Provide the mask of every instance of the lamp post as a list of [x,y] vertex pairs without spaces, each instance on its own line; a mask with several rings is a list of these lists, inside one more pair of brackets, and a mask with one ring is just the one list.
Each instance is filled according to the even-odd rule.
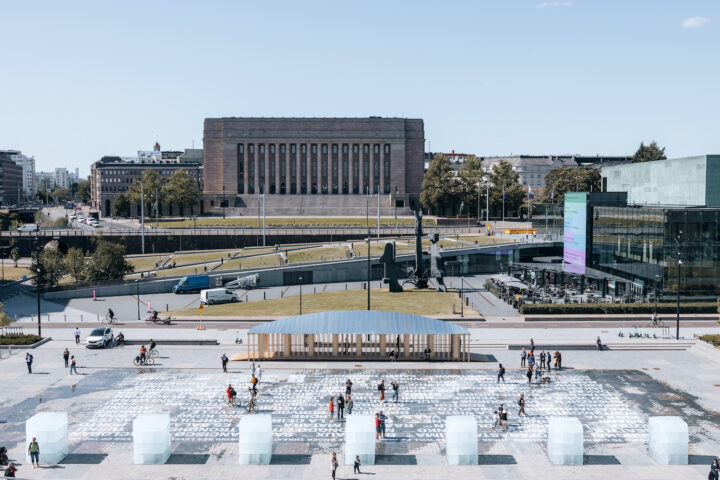
[[137,319],[139,322],[140,318],[140,309],[139,290],[139,280],[137,279],[135,280],[136,288],[137,310]]
[[[460,291],[461,307],[461,318],[465,317],[464,316],[464,277],[461,271],[461,287]],[[462,269],[462,264],[460,268]]]
[[[36,290],[37,294],[37,305],[38,327],[38,336],[41,336],[41,297],[40,299],[42,285],[41,282],[41,269],[37,267],[37,286]],[[37,254],[38,262],[38,266],[40,262],[39,250]]]
[[299,315],[302,315],[302,285],[303,277],[301,276],[298,277],[299,281],[299,286],[300,290],[299,299]]
[[222,190],[222,200],[221,202],[223,215],[223,219],[225,219],[225,193],[226,187],[227,186],[223,185]]
[[477,223],[479,226],[480,222],[480,214],[481,216],[480,207],[480,189],[481,183],[477,181],[477,188],[478,186],[477,195]]
[[370,244],[371,240],[370,235],[370,230],[368,227],[368,235],[367,239],[368,249],[367,272],[367,311],[371,310],[370,295],[371,268],[370,254],[371,254]]
[[658,294],[658,283],[660,275],[659,274],[655,274],[655,295],[654,293],[655,299],[655,306],[654,313],[657,314]]
[[676,315],[676,340],[679,340],[680,312],[680,286],[681,278],[680,269],[682,264],[681,257],[681,251],[682,231],[680,230],[675,240],[677,252],[677,292]]

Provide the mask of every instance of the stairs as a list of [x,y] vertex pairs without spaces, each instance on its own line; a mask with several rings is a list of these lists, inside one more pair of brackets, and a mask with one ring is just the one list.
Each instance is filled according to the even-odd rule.
[[[377,216],[377,197],[361,195],[280,195],[266,194],[265,199],[265,216],[348,216],[361,217],[367,214],[372,218]],[[262,210],[263,199],[260,195],[237,195],[234,200],[230,202],[232,206],[224,209],[227,216],[257,216]],[[380,216],[387,216],[413,216],[406,200],[405,207],[395,209],[391,195],[380,195]],[[211,214],[222,213],[222,209],[217,207],[212,210]]]

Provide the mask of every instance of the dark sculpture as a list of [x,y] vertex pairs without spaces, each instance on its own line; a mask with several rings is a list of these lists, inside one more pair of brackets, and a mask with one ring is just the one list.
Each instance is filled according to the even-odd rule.
[[444,269],[444,265],[441,258],[438,247],[439,235],[436,233],[430,235],[431,247],[431,258],[430,277],[435,278],[437,285],[437,291],[446,292],[447,290],[443,278],[445,272]]
[[403,292],[403,287],[399,284],[398,279],[401,273],[401,269],[395,260],[395,245],[392,241],[385,244],[384,252],[379,261],[384,264],[384,274],[383,283],[388,284],[390,292]]
[[415,267],[408,268],[407,275],[407,280],[403,283],[408,283],[414,285],[416,288],[421,289],[427,288],[428,284],[423,264],[422,249],[422,214],[421,210],[415,210]]

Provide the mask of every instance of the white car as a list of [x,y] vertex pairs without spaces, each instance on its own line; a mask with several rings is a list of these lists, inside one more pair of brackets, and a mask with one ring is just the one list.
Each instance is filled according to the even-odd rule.
[[114,337],[112,329],[108,327],[100,327],[92,330],[86,339],[85,343],[87,348],[101,348],[106,346],[110,344]]
[[78,217],[77,219],[78,223],[85,223],[86,218],[84,217]]
[[19,227],[18,227],[17,231],[20,232],[33,232],[38,231],[38,225],[36,224],[26,224]]
[[216,288],[214,289],[201,290],[200,299],[200,303],[212,305],[218,303],[238,302],[239,296],[234,292],[225,288]]

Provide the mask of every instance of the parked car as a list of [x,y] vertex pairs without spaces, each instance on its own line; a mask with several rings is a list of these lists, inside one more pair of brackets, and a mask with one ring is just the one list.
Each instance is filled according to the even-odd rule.
[[212,305],[218,303],[238,302],[239,298],[236,292],[223,288],[216,288],[214,289],[202,290],[200,294],[200,303]]
[[172,292],[176,294],[203,290],[210,287],[210,279],[208,275],[195,275],[193,276],[186,276],[180,279],[178,283],[172,287]]
[[18,227],[17,231],[20,232],[33,232],[38,231],[38,225],[36,224],[26,224],[19,227]]
[[88,336],[85,343],[87,348],[97,348],[104,347],[108,345],[112,342],[114,337],[112,329],[107,327],[100,327],[92,330]]

